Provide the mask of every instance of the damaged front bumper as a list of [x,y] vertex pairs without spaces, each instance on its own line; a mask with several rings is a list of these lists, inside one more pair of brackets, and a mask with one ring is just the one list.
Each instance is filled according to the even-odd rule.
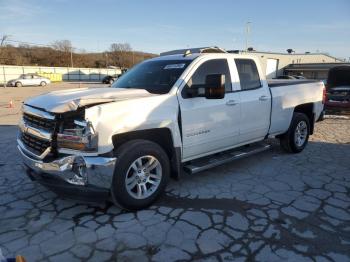
[[22,157],[23,162],[28,169],[28,174],[31,179],[35,180],[59,194],[63,194],[69,197],[81,199],[86,199],[86,196],[90,196],[94,200],[106,197],[108,197],[112,182],[116,158],[96,156],[84,156],[70,155],[48,162],[35,159],[25,153],[25,149],[22,149],[20,145],[17,145]]

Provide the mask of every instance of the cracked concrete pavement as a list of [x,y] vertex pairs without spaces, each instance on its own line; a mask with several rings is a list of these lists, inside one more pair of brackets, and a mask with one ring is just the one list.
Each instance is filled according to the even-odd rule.
[[350,261],[350,120],[340,119],[327,119],[317,124],[315,132],[303,153],[293,155],[284,153],[275,142],[272,150],[191,176],[186,175],[179,181],[171,181],[164,196],[148,209],[133,213],[123,211],[109,203],[95,204],[63,199],[27,178],[21,164],[15,142],[16,126],[0,126],[0,247],[5,256],[23,255],[30,261],[174,261],[178,260],[219,261]]

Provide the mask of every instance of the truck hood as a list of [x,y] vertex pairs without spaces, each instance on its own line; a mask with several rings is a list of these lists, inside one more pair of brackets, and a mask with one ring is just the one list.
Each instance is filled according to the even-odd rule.
[[142,89],[132,89],[110,88],[78,88],[80,89],[75,89],[55,91],[51,92],[26,100],[24,104],[35,107],[43,109],[46,111],[54,113],[62,113],[70,111],[74,111],[81,107],[111,102],[127,100],[128,99],[133,99],[151,96],[155,96],[155,94],[152,94]]

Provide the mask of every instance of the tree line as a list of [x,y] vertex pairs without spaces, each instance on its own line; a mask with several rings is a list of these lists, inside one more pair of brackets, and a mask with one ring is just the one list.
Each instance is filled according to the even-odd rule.
[[24,44],[20,44],[16,46],[8,43],[5,41],[0,42],[0,64],[8,65],[41,66],[74,67],[89,68],[104,68],[113,66],[123,68],[129,68],[142,61],[157,56],[154,54],[146,53],[138,51],[134,51],[128,43],[115,43],[111,44],[110,49],[104,52],[95,53],[87,52],[83,50],[78,50],[74,48],[69,40],[60,40],[46,46],[40,46]]

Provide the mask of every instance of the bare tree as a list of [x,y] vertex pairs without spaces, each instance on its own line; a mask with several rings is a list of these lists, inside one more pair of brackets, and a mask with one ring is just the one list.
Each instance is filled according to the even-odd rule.
[[[61,51],[65,53],[66,60],[68,63],[66,64],[69,64],[69,59],[70,61],[71,67],[73,67],[73,47],[70,40],[57,40],[52,44],[53,48],[59,51]],[[70,60],[69,58],[70,55]]]
[[[8,35],[3,35],[0,40],[0,54],[1,56],[2,55],[2,47],[4,46],[5,42],[10,36]],[[6,79],[4,74],[4,81],[3,86],[6,87]],[[0,56],[0,58],[2,57]]]
[[5,43],[5,41],[11,36],[9,35],[3,35],[0,40],[0,46],[2,47]]
[[128,60],[128,56],[129,58],[132,51],[132,49],[129,43],[112,43],[110,49],[112,57],[112,58],[115,62],[116,65],[122,68],[130,67],[130,63]]
[[[23,42],[16,46],[7,43],[8,39],[5,40],[0,50],[0,64],[11,65],[21,65],[28,66],[32,65],[47,66],[57,66],[64,67],[71,64],[70,61],[70,52],[63,52],[53,48],[53,45],[47,46],[36,46]],[[116,59],[114,58],[110,49],[102,53],[98,53],[84,52],[80,49],[73,48],[74,54],[74,66],[79,67],[106,67],[110,65],[116,66]],[[119,65],[129,68],[135,64],[157,55],[135,51],[126,51],[121,53],[125,54],[124,58],[120,58]],[[2,36],[0,36],[0,45],[1,43]],[[77,49],[80,52],[76,52]]]
[[5,44],[6,40],[11,36],[9,35],[3,35],[0,39],[0,55],[1,53],[1,49],[4,45],[5,47]]
[[71,41],[67,40],[58,40],[54,42],[53,41],[52,47],[53,45],[53,48],[59,51],[66,52],[70,52],[72,48],[72,46]]

